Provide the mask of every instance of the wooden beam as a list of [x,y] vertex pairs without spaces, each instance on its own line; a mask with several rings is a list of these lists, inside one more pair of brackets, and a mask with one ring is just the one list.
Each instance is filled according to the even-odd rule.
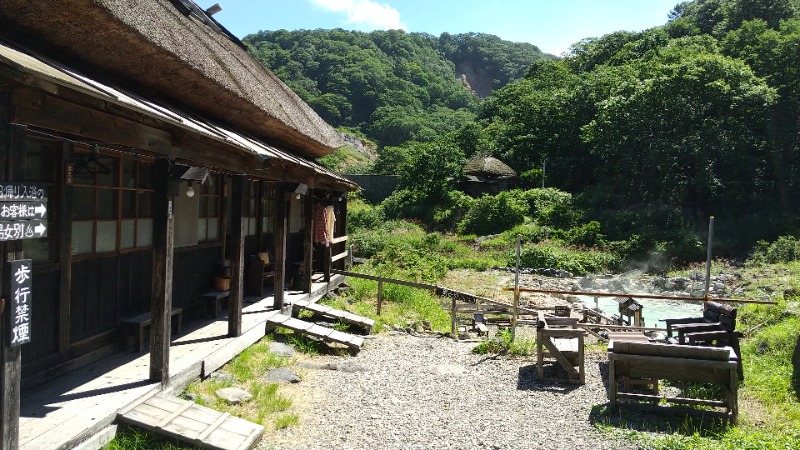
[[276,197],[274,243],[276,273],[274,281],[274,301],[273,308],[279,310],[283,308],[284,298],[284,287],[286,276],[286,254],[287,224],[289,193],[285,192],[283,186],[277,186]]
[[243,272],[244,268],[244,223],[243,219],[245,200],[245,193],[247,181],[244,175],[237,175],[232,177],[231,210],[231,240],[230,244],[231,252],[231,269],[232,275],[230,293],[228,301],[228,336],[237,337],[241,335],[242,331]]
[[153,266],[151,312],[152,320],[150,330],[150,380],[161,382],[162,388],[166,388],[169,378],[169,353],[171,329],[172,287],[174,240],[174,226],[173,199],[168,196],[168,188],[170,180],[170,162],[164,158],[156,160],[153,169]]
[[57,189],[60,198],[58,215],[60,279],[59,307],[58,311],[59,319],[58,337],[59,335],[58,351],[64,361],[69,358],[71,288],[72,284],[72,230],[73,190],[71,176],[71,168],[74,143],[68,141],[64,141],[60,160],[61,164],[57,174]]
[[38,98],[29,98],[20,92],[14,95],[13,101],[16,109],[12,120],[16,123],[23,123],[84,137],[141,149],[163,154],[170,154],[172,148],[171,135],[164,131],[129,120],[63,100],[54,96],[46,95],[42,105]]
[[311,292],[312,283],[313,261],[313,237],[315,224],[313,214],[314,208],[313,189],[309,189],[304,199],[304,208],[305,220],[303,270],[303,292]]

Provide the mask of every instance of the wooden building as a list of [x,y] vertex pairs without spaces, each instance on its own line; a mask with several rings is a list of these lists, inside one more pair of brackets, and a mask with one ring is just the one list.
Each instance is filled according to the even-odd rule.
[[503,191],[514,189],[519,186],[519,180],[515,171],[498,159],[490,156],[477,155],[471,158],[464,166],[464,178],[459,181],[459,189],[468,195],[475,197],[479,197],[486,194],[495,195]]
[[[5,263],[1,269],[6,306],[0,326],[3,338],[0,412],[4,422],[0,448],[8,448],[10,423],[18,409],[19,391],[120,350],[119,327],[125,318],[151,313],[150,377],[161,381],[167,376],[171,309],[182,308],[185,321],[203,315],[201,295],[213,289],[213,277],[222,264],[230,266],[229,334],[241,333],[241,311],[246,281],[265,276],[263,268],[248,270],[248,262],[259,253],[269,255],[274,268],[274,307],[282,307],[284,287],[293,275],[302,273],[301,288],[309,289],[314,268],[314,212],[317,205],[330,206],[335,216],[335,236],[343,236],[346,223],[346,194],[358,186],[313,162],[342,145],[339,136],[285,85],[247,53],[245,46],[190,0],[67,0],[59,1],[3,0],[0,4],[0,186],[35,185],[46,190],[46,237],[2,241],[4,261],[30,259],[33,264],[31,342],[15,347],[9,346],[9,271]],[[346,244],[339,238],[318,254],[330,269],[330,255],[343,253]]]

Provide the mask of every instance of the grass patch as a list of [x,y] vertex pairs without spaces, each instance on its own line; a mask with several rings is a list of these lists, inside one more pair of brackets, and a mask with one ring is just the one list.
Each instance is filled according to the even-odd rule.
[[299,415],[292,413],[288,413],[286,414],[282,414],[276,417],[274,421],[274,425],[276,429],[283,429],[295,426],[299,423]]
[[160,450],[194,450],[199,448],[173,439],[163,438],[148,431],[136,427],[128,426],[121,429],[110,443],[105,447],[109,450],[139,450],[143,449]]
[[514,356],[529,356],[535,353],[535,340],[517,334],[512,342],[511,329],[500,329],[495,337],[487,339],[483,341],[473,349],[473,353],[484,355],[487,354],[502,354]]
[[346,310],[355,314],[375,320],[374,332],[378,333],[395,325],[406,327],[410,324],[420,324],[424,321],[429,322],[433,331],[448,332],[450,329],[450,318],[449,313],[443,306],[444,301],[425,290],[388,283],[383,284],[383,299],[381,315],[377,316],[377,282],[358,278],[351,277],[347,279],[351,287],[349,294],[325,299],[322,303],[337,309]]
[[[248,348],[222,368],[222,371],[233,375],[235,380],[210,379],[191,383],[182,396],[188,398],[191,394],[195,399],[196,403],[263,425],[274,419],[276,413],[286,412],[291,407],[291,400],[280,394],[277,383],[267,383],[261,380],[270,369],[288,365],[291,361],[287,358],[272,354],[269,350],[269,339],[262,339],[261,341]],[[237,405],[230,404],[216,396],[215,392],[219,389],[232,386],[237,386],[249,392],[253,395],[252,399]]]

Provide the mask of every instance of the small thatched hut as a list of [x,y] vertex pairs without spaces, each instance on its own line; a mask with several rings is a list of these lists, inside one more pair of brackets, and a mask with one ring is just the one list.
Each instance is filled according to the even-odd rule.
[[464,167],[464,177],[459,184],[462,191],[471,196],[476,197],[486,194],[496,194],[502,191],[512,189],[518,186],[518,178],[516,172],[510,167],[498,159],[491,156],[475,156],[468,161]]

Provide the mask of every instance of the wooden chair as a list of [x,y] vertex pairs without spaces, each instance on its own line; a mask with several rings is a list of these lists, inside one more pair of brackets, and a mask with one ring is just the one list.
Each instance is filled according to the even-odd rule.
[[539,379],[544,379],[544,358],[555,358],[558,367],[562,367],[567,373],[566,381],[579,384],[585,384],[584,353],[584,342],[585,330],[577,328],[578,318],[541,316],[537,325],[537,374]]
[[741,355],[739,339],[744,335],[735,329],[736,325],[737,309],[729,305],[713,301],[708,301],[704,303],[703,317],[668,319],[663,319],[667,327],[667,342],[671,343],[720,347],[731,347],[737,356],[739,364],[738,371],[739,379],[743,380],[743,369],[741,363]]

